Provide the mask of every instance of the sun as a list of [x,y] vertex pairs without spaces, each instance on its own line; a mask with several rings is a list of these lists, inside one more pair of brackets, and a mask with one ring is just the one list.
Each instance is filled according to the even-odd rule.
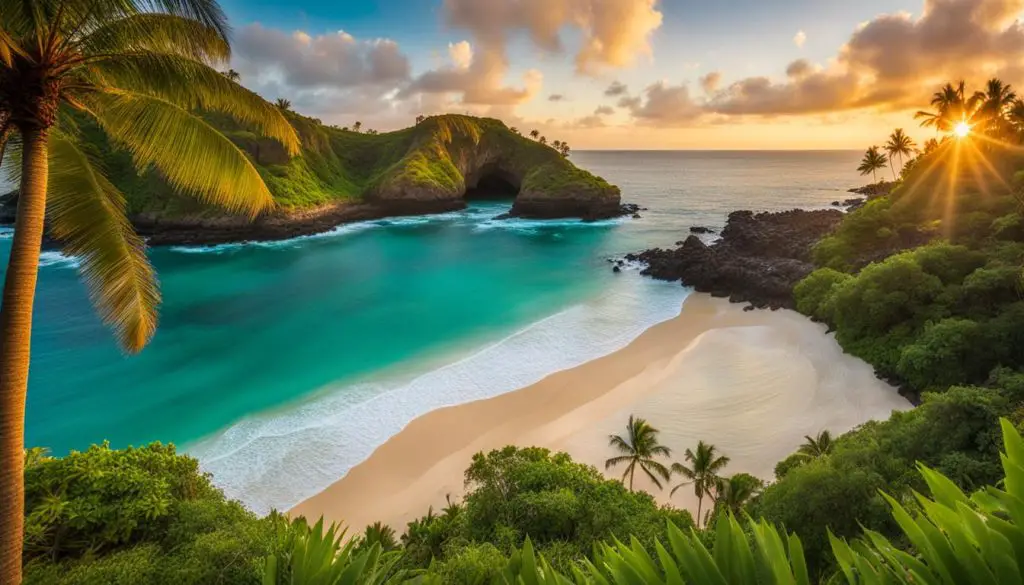
[[968,136],[971,131],[971,127],[965,122],[961,122],[955,126],[953,130],[954,134],[959,138],[963,138]]

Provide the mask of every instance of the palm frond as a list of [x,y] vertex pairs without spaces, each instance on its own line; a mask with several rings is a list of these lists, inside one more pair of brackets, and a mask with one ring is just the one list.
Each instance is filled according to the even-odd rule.
[[616,448],[619,451],[625,453],[634,453],[634,447],[625,439],[618,435],[611,435],[609,438],[609,446]]
[[216,30],[222,38],[226,39],[230,38],[230,27],[225,13],[216,0],[133,0],[143,11],[162,12],[195,20],[210,28]]
[[253,217],[275,205],[272,196],[252,163],[236,145],[200,118],[170,102],[154,97],[124,92],[110,92],[91,97],[92,111],[106,132],[131,152],[137,165],[144,167],[152,164],[162,172],[172,186],[207,202],[234,212],[243,212]]
[[80,51],[87,55],[101,55],[136,54],[149,51],[161,54],[181,56],[207,63],[226,63],[231,53],[228,41],[215,30],[198,21],[171,14],[159,13],[142,13],[108,21],[82,35],[75,43]]
[[608,469],[621,463],[625,463],[634,459],[632,456],[624,455],[610,458],[605,462],[605,469]]
[[655,485],[659,489],[663,489],[661,482],[652,472],[648,467],[650,464],[650,462],[645,462],[640,465],[642,470]]
[[113,328],[123,348],[133,353],[142,349],[153,336],[157,323],[157,309],[160,299],[155,273],[147,258],[144,242],[134,231],[125,214],[124,197],[99,171],[86,154],[66,135],[55,131],[50,138],[50,170],[48,182],[47,214],[52,235],[59,240],[66,253],[81,258],[81,272],[91,299],[105,324]]
[[300,144],[297,134],[280,110],[264,100],[260,96],[231,80],[213,68],[185,56],[152,52],[140,52],[112,55],[90,64],[90,68],[99,78],[96,84],[101,87],[108,85],[155,97],[187,110],[198,109],[223,113],[261,134],[279,141],[290,155],[298,154]]

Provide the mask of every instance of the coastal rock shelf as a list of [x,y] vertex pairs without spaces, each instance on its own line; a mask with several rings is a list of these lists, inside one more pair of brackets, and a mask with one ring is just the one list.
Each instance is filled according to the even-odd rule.
[[[215,125],[251,158],[277,202],[277,209],[255,219],[230,215],[174,193],[154,171],[141,177],[128,170],[110,178],[124,192],[132,222],[151,245],[180,244],[212,244],[251,240],[278,240],[327,231],[342,223],[396,216],[441,213],[462,209],[473,199],[502,199],[510,201],[509,216],[536,219],[575,218],[596,220],[636,213],[634,208],[622,205],[619,188],[578,167],[553,148],[511,130],[500,120],[457,115],[432,116],[407,129],[386,133],[363,133],[324,125],[319,121],[290,112],[286,115],[301,138],[301,153],[290,160],[278,144],[218,120]],[[13,218],[14,196],[0,202],[0,220]],[[106,153],[111,168],[123,169],[116,164],[121,153]]]
[[709,246],[693,234],[674,249],[653,249],[625,256],[626,260],[640,262],[647,265],[642,274],[666,281],[682,280],[682,284],[716,296],[727,297],[734,302],[749,302],[758,308],[794,308],[792,288],[814,269],[811,259],[811,249],[814,244],[837,227],[843,216],[839,210],[793,210],[776,213],[755,213],[751,211],[738,211],[731,213],[719,240]]

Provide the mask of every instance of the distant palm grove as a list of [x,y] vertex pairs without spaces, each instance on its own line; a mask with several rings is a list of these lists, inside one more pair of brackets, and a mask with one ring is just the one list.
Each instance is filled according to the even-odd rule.
[[[272,104],[245,88],[227,65],[231,53],[225,14],[214,0],[13,0],[0,2],[0,160],[19,186],[16,224],[0,309],[0,584],[165,585],[518,584],[1024,584],[1024,282],[1024,102],[997,78],[972,94],[963,83],[944,85],[917,118],[937,135],[919,147],[901,128],[865,153],[858,170],[873,181],[892,179],[814,248],[815,269],[793,292],[798,311],[827,325],[846,351],[863,359],[919,406],[836,437],[822,428],[777,465],[771,482],[731,467],[728,455],[702,440],[679,454],[660,443],[658,429],[632,415],[621,433],[609,436],[605,473],[547,449],[509,447],[475,455],[465,474],[467,495],[402,526],[341,527],[275,513],[261,517],[225,497],[194,460],[161,443],[118,451],[104,444],[58,457],[23,442],[35,288],[43,233],[81,261],[81,273],[97,311],[129,354],[143,350],[156,329],[160,295],[144,243],[126,216],[124,197],[96,161],[90,139],[125,152],[136,167],[157,169],[177,192],[253,217],[275,205],[250,156],[207,121],[213,116],[228,117],[295,154],[300,147],[287,98]],[[644,489],[695,496],[695,513],[659,503]],[[557,139],[550,146],[568,157],[571,147]]]

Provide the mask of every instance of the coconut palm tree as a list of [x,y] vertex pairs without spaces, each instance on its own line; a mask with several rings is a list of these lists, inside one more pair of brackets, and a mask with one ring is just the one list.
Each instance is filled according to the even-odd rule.
[[878,146],[872,146],[866,152],[857,170],[863,175],[872,174],[875,182],[877,183],[877,170],[884,168],[888,164],[888,160],[886,156],[882,154]]
[[1007,109],[1006,116],[1007,123],[1011,132],[1012,136],[1018,143],[1024,141],[1024,100],[1019,98],[1014,100]]
[[561,153],[563,157],[569,157],[571,150],[569,144],[563,141],[558,149],[560,153]]
[[885,149],[888,155],[891,165],[893,156],[898,156],[901,169],[904,167],[904,156],[911,157],[914,153],[916,149],[916,143],[906,134],[902,128],[896,128],[890,136],[885,146]]
[[236,82],[240,81],[240,75],[237,71],[233,69],[229,69],[223,73],[227,79]]
[[510,127],[510,130],[513,134],[520,135],[520,132],[518,128],[516,127]]
[[362,125],[362,121],[356,121],[352,126],[352,131],[356,132],[357,133],[361,132]]
[[973,97],[978,104],[978,116],[984,127],[982,129],[992,136],[1002,137],[1009,133],[1010,128],[1006,118],[1008,112],[1016,100],[1017,96],[1010,85],[1003,83],[999,78],[992,78],[986,83],[985,90],[976,92]]
[[630,415],[627,425],[627,433],[625,437],[618,435],[610,435],[608,444],[622,454],[608,459],[605,463],[606,470],[623,463],[628,464],[622,476],[624,482],[628,475],[629,481],[628,487],[632,492],[635,471],[638,466],[660,490],[662,486],[660,479],[668,480],[670,476],[669,469],[654,458],[658,456],[670,457],[670,449],[658,443],[657,437],[660,432],[650,425],[646,420]]
[[561,141],[556,139],[551,144],[552,148],[556,150],[556,151],[560,151],[562,143]]
[[546,136],[541,136],[538,140],[539,143],[543,145],[545,145],[547,144],[547,140]]
[[275,102],[276,107],[283,111],[289,111],[291,108],[291,103],[289,100],[282,98],[278,98]]
[[536,140],[540,136],[540,132],[535,129],[530,131],[530,136]]
[[952,131],[957,124],[964,123],[973,126],[977,121],[981,99],[978,93],[966,97],[965,81],[961,81],[955,86],[948,83],[932,96],[931,104],[935,110],[934,112],[919,111],[913,116],[921,121],[921,126],[934,128],[938,131],[945,132]]
[[78,125],[96,126],[107,134],[112,144],[128,150],[139,169],[156,168],[174,190],[252,217],[275,205],[270,192],[244,152],[200,117],[198,110],[221,112],[282,143],[288,153],[298,153],[299,139],[280,111],[213,68],[229,60],[228,29],[223,11],[214,0],[33,0],[0,3],[0,135],[14,137],[6,146],[16,152],[19,195],[15,227],[0,309],[0,583],[20,583],[23,515],[23,447],[25,402],[29,370],[33,304],[45,215],[49,232],[68,254],[81,258],[81,274],[102,320],[112,327],[123,348],[130,353],[142,350],[155,332],[160,295],[144,244],[127,219],[124,198],[79,141]]
[[688,480],[671,488],[670,497],[679,489],[690,484],[694,485],[694,492],[698,499],[697,522],[701,523],[700,514],[704,495],[711,495],[717,484],[719,473],[731,460],[726,456],[718,456],[716,446],[699,441],[695,452],[689,448],[685,451],[684,460],[689,463],[689,467],[679,463],[674,463],[670,471],[681,475]]
[[829,430],[823,430],[815,437],[805,436],[805,442],[797,449],[797,454],[804,459],[815,459],[827,456],[831,453],[834,444]]
[[764,488],[764,482],[757,477],[744,473],[740,473],[726,478],[718,478],[715,485],[714,499],[716,504],[734,515],[739,516],[743,507]]

